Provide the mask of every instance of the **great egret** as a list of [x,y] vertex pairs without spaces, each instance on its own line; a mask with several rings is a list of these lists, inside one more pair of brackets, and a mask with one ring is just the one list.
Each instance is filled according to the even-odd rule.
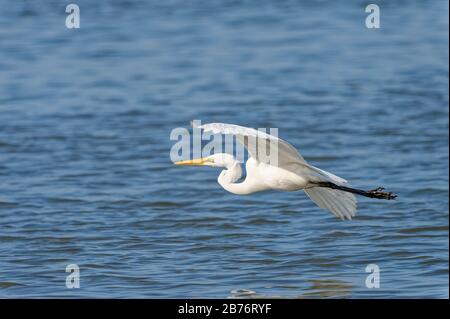
[[[390,192],[384,192],[382,187],[367,191],[351,188],[346,180],[335,175],[308,164],[296,149],[285,141],[274,136],[258,131],[254,129],[236,125],[220,123],[212,123],[201,125],[196,127],[215,134],[230,134],[235,136],[237,140],[245,146],[250,156],[246,163],[246,177],[244,181],[238,182],[242,175],[241,164],[230,154],[221,153],[202,158],[175,162],[178,165],[200,165],[225,168],[218,177],[218,182],[225,190],[238,195],[245,195],[270,189],[286,191],[304,190],[311,200],[320,207],[328,210],[341,219],[350,219],[355,216],[357,200],[353,194],[362,195],[366,197],[391,200],[397,197]],[[255,144],[260,144],[271,140],[277,142],[278,150],[278,162],[276,166],[259,156]]]

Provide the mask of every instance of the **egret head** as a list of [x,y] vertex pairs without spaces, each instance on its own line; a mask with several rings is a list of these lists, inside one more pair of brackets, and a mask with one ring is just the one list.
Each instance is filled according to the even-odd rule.
[[189,165],[206,166],[217,167],[228,168],[232,166],[237,162],[236,160],[232,155],[224,153],[218,153],[209,156],[197,159],[183,161],[175,162],[176,165]]

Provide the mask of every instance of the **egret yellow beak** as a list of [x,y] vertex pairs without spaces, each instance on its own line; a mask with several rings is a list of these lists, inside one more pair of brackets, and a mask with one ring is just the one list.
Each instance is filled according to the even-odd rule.
[[188,160],[175,162],[174,164],[177,165],[206,165],[204,164],[210,162],[208,158],[200,158],[198,159]]

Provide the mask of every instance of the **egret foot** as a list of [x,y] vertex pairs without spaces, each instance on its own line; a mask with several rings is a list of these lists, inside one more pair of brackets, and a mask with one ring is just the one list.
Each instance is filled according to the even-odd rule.
[[385,189],[382,187],[378,187],[378,188],[371,190],[367,191],[365,196],[373,198],[384,199],[391,200],[396,198],[398,196],[390,192],[386,192],[382,191]]

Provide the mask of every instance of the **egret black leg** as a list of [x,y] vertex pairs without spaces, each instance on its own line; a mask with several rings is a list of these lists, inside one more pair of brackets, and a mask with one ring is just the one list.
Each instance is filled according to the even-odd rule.
[[314,182],[316,183],[312,183],[318,187],[325,187],[344,191],[360,195],[371,198],[373,198],[391,200],[396,198],[398,196],[391,192],[387,192],[383,191],[385,189],[381,187],[367,191],[348,187],[337,185],[331,182]]

